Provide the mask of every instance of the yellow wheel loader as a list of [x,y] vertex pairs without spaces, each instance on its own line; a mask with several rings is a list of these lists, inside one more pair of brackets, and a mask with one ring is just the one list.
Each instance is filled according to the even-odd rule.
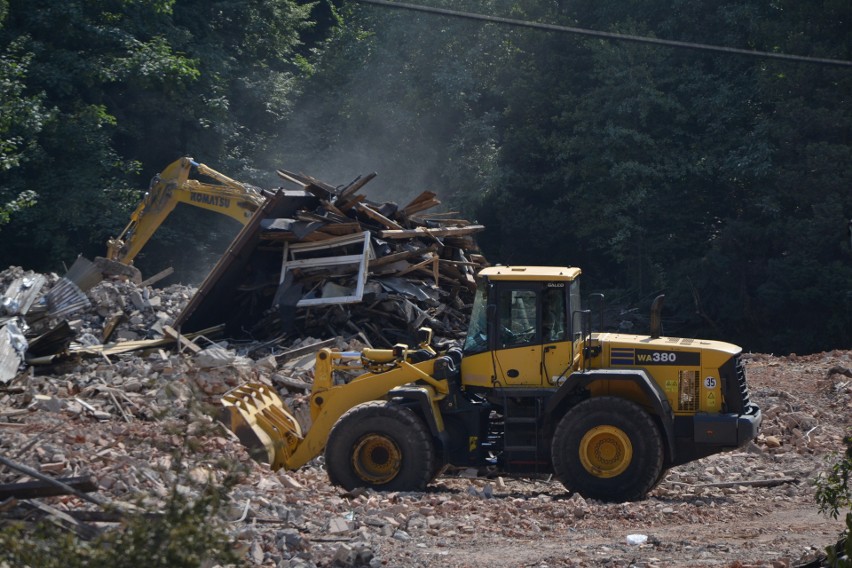
[[567,488],[589,498],[615,502],[643,499],[671,467],[746,444],[757,436],[762,412],[750,399],[739,347],[725,342],[660,336],[659,327],[660,300],[654,303],[650,336],[591,332],[591,314],[580,306],[580,269],[568,267],[500,266],[482,269],[465,344],[440,353],[431,348],[431,330],[420,329],[419,346],[351,352],[319,351],[310,403],[311,425],[305,432],[271,387],[250,383],[225,395],[221,418],[260,459],[277,468],[297,469],[323,453],[330,481],[345,488],[368,487],[380,490],[422,490],[446,465],[485,468],[508,475],[554,474]]

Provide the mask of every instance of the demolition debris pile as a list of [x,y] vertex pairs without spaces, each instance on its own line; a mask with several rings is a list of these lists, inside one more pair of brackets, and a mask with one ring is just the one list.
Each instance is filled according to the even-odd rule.
[[[32,472],[0,468],[0,521],[50,519],[85,539],[114,526],[138,503],[154,513],[164,511],[172,490],[196,495],[208,481],[221,486],[235,464],[243,470],[218,514],[248,565],[287,568],[331,566],[647,566],[798,566],[819,556],[824,546],[834,542],[843,524],[817,514],[811,481],[827,467],[826,456],[842,448],[841,439],[852,425],[852,351],[802,357],[746,356],[753,397],[767,410],[764,434],[744,451],[717,455],[672,469],[647,501],[607,505],[567,494],[559,483],[548,479],[505,479],[470,470],[441,477],[424,493],[345,492],[328,484],[321,459],[297,472],[273,472],[249,459],[244,447],[211,419],[204,406],[230,387],[251,379],[287,388],[292,403],[310,386],[314,351],[321,345],[349,349],[342,339],[303,339],[277,354],[246,356],[248,344],[219,345],[198,337],[120,353],[56,359],[53,364],[27,367],[0,389],[0,454]],[[132,297],[141,292],[136,285],[104,281],[86,295],[103,301],[74,315],[92,334],[109,315],[120,311],[127,316],[116,332],[143,333],[144,321],[157,321],[157,311],[137,308]],[[173,318],[178,311],[168,307],[186,294],[183,288],[150,289],[147,298]],[[20,487],[37,473],[75,488],[77,495],[57,490],[54,484]],[[115,345],[151,345],[161,339],[129,339]],[[639,544],[627,537],[646,536]]]
[[[12,267],[0,273],[0,428],[4,428],[0,453],[21,461],[5,460],[0,473],[5,500],[2,509],[7,519],[52,519],[87,539],[100,530],[85,521],[120,521],[126,502],[140,498],[159,509],[178,480],[174,471],[188,472],[187,486],[210,480],[221,483],[225,474],[212,464],[222,458],[240,461],[256,477],[261,466],[249,461],[242,446],[211,419],[209,409],[226,390],[250,380],[273,385],[301,418],[308,419],[300,404],[311,387],[315,353],[324,346],[346,350],[410,341],[419,326],[433,327],[438,345],[463,337],[475,286],[473,275],[485,263],[471,236],[483,227],[443,214],[424,213],[440,203],[432,192],[424,192],[405,207],[370,203],[359,191],[373,176],[367,176],[337,190],[312,178],[280,172],[297,190],[280,189],[244,230],[198,290],[181,285],[153,288],[158,275],[144,282],[134,270],[99,258],[92,262],[80,257],[63,277]],[[26,496],[73,495],[82,500],[72,509],[23,500]],[[176,463],[172,452],[200,439],[206,458],[190,457],[191,464]],[[298,544],[292,554],[279,550],[278,559],[306,557],[305,540],[294,531],[285,541]],[[85,497],[92,490],[110,494],[110,498]],[[117,439],[146,439],[129,447]],[[40,481],[20,483],[21,473]]]
[[463,338],[475,286],[474,274],[486,264],[471,236],[484,228],[446,213],[426,213],[441,202],[428,190],[401,207],[393,203],[371,203],[361,191],[374,174],[357,178],[339,189],[308,176],[279,171],[281,177],[299,189],[279,189],[245,228],[197,291],[179,285],[156,291],[152,279],[141,283],[128,267],[99,258],[93,263],[79,257],[65,276],[43,275],[12,267],[2,275],[3,293],[0,311],[0,381],[10,381],[23,362],[48,363],[70,351],[108,356],[136,349],[146,349],[200,335],[205,342],[225,340],[244,344],[244,351],[262,350],[267,354],[279,354],[310,338],[350,337],[367,346],[390,347],[399,342],[412,343],[416,330],[423,325],[433,328],[437,345]]
[[413,333],[421,326],[432,327],[438,344],[462,338],[464,334],[475,287],[474,274],[486,264],[471,236],[485,228],[455,217],[450,213],[426,213],[440,203],[433,192],[424,192],[404,206],[370,203],[360,191],[374,176],[359,177],[346,186],[335,188],[308,176],[279,171],[282,178],[299,189],[279,189],[245,226],[174,324],[185,332],[197,332],[223,323],[225,336],[240,339],[263,340],[301,336],[328,337],[347,334],[359,337],[367,346],[390,347],[399,342],[413,344]]

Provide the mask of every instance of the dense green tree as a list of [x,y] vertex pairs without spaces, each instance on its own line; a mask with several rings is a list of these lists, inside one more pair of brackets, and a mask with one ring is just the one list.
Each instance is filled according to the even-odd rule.
[[[290,0],[203,2],[196,0],[116,0],[53,2],[11,0],[0,38],[0,211],[15,210],[0,242],[0,262],[25,257],[33,267],[53,266],[79,250],[100,252],[104,238],[125,224],[126,208],[153,174],[186,153],[236,178],[270,187],[276,167],[302,171],[339,185],[374,169],[380,176],[370,184],[370,197],[404,202],[425,189],[437,190],[450,207],[488,227],[479,241],[492,262],[581,265],[588,289],[608,292],[612,325],[646,324],[617,314],[643,312],[656,293],[667,293],[666,333],[726,338],[752,349],[787,352],[826,349],[852,342],[852,255],[847,227],[851,214],[852,74],[845,68],[610,40],[425,14],[347,2],[311,4]],[[429,0],[431,5],[525,20],[666,39],[850,60],[852,5],[834,0],[807,5],[790,1],[688,2],[684,0],[543,2],[539,0]],[[151,254],[177,264],[175,241],[193,242],[193,250],[215,254],[213,221],[188,218],[177,227],[163,227]]]
[[[129,208],[138,200],[151,177],[176,158],[189,154],[239,179],[252,177],[253,155],[260,152],[288,111],[296,77],[307,67],[308,48],[301,45],[300,33],[309,27],[312,4],[290,0],[247,0],[239,2],[203,2],[188,0],[116,0],[52,2],[45,0],[11,1],[0,44],[12,57],[3,60],[4,87],[0,103],[29,107],[31,119],[4,113],[13,124],[0,124],[4,142],[3,157],[13,160],[0,174],[0,196],[5,204],[19,196],[36,198],[38,204],[17,214],[4,229],[0,257],[2,264],[26,261],[34,268],[54,268],[77,253],[102,254],[106,237],[119,231],[126,222]],[[176,239],[203,241],[210,231],[207,217],[164,232],[176,238],[160,242],[161,249],[168,249]]]
[[[436,184],[468,216],[488,226],[480,241],[492,262],[579,264],[586,272],[586,288],[607,290],[614,311],[645,310],[656,293],[667,293],[666,332],[726,338],[754,349],[783,351],[824,349],[850,342],[850,254],[845,220],[852,216],[849,191],[850,74],[846,69],[607,40],[362,6],[342,12],[347,25],[309,83],[282,157],[340,182],[349,180],[337,172],[348,166],[351,176],[373,168],[390,180],[386,197],[397,199],[423,189],[423,179]],[[603,31],[750,49],[849,59],[849,5],[828,0],[817,10],[787,2],[687,2],[680,0],[636,3],[435,0],[429,5]]]
[[[22,51],[20,44],[16,42],[9,45],[0,55],[0,172],[5,172],[19,165],[30,147],[32,138],[39,132],[47,114],[42,105],[43,94],[28,96],[24,94],[26,76],[32,55]],[[12,213],[33,204],[36,194],[30,190],[25,190],[15,194],[8,188],[0,187],[0,226],[8,222]],[[8,5],[4,0],[0,5],[0,29],[4,26]]]

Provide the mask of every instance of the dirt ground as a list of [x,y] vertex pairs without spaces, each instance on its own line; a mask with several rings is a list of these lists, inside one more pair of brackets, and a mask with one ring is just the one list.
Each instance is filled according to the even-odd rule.
[[[248,471],[230,493],[230,505],[223,514],[249,565],[284,567],[323,566],[469,567],[642,566],[800,566],[818,557],[841,534],[843,522],[818,514],[812,480],[826,468],[831,453],[842,450],[842,436],[852,428],[852,350],[801,356],[746,355],[750,392],[765,414],[762,432],[755,443],[737,452],[709,457],[671,470],[649,498],[638,503],[610,504],[584,500],[551,480],[464,476],[462,471],[440,477],[423,493],[344,492],[328,483],[321,459],[297,472],[274,472],[250,460],[244,450],[218,423],[193,408],[194,386],[202,385],[212,402],[220,391],[263,373],[261,366],[247,362],[215,371],[193,371],[161,351],[148,357],[66,364],[35,373],[0,394],[0,453],[54,475],[95,475],[100,485],[99,495],[116,503],[141,500],[155,506],[165,497],[173,480],[174,450],[189,441],[195,452],[185,457],[190,479],[222,478],[221,458],[239,461]],[[80,509],[92,507],[72,497],[44,499],[57,508]],[[6,470],[2,482],[21,478]]]

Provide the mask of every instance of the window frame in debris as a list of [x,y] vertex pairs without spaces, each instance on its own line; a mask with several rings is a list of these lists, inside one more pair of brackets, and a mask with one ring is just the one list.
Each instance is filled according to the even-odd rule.
[[[370,231],[365,231],[360,233],[315,242],[299,243],[286,243],[283,250],[283,259],[279,285],[284,282],[288,272],[297,269],[313,269],[325,267],[338,267],[346,265],[351,265],[357,268],[356,286],[353,294],[341,296],[332,296],[316,298],[302,298],[296,303],[296,307],[303,307],[360,302],[362,300],[368,272],[367,268],[370,260],[375,258],[370,237]],[[309,254],[321,251],[331,251],[358,244],[363,243],[361,250],[358,254],[335,255],[307,258],[297,258],[301,254]]]

